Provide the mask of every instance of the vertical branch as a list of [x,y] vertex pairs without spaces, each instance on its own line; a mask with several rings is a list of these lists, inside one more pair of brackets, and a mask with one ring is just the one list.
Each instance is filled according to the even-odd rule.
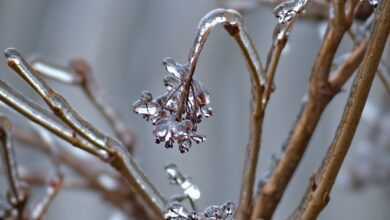
[[11,123],[5,116],[0,116],[0,145],[2,149],[3,160],[8,182],[10,188],[10,192],[9,197],[11,205],[18,207],[23,203],[25,199],[25,195],[21,187],[18,171],[17,162],[15,158],[13,146],[11,133],[12,127]]
[[378,15],[374,30],[370,38],[366,53],[358,73],[356,77],[341,120],[333,141],[319,171],[313,177],[305,197],[300,206],[296,211],[292,219],[308,220],[312,219],[316,219],[322,210],[327,204],[329,200],[329,195],[342,164],[350,146],[359,122],[376,72],[390,31],[390,1],[382,1],[381,5],[377,11]]
[[[117,191],[113,191],[112,189],[108,189],[101,181],[100,177],[105,174],[103,170],[98,167],[89,165],[90,161],[83,160],[71,154],[60,146],[57,150],[57,163],[68,167],[74,171],[74,172],[87,182],[86,190],[90,190],[100,194],[103,198],[113,206],[119,209],[125,213],[130,217],[131,216],[137,217],[137,219],[150,219],[152,218],[143,205],[138,201],[136,196],[130,191],[119,176],[112,177],[117,181],[119,185]],[[16,140],[24,143],[23,146],[37,150],[50,157],[51,146],[36,134],[19,129],[14,129],[14,135]]]
[[[341,87],[333,87],[328,80],[332,64],[335,54],[344,34],[350,27],[352,23],[354,15],[353,13],[346,13],[345,17],[340,19],[339,16],[345,16],[343,11],[332,9],[336,12],[338,11],[342,14],[336,14],[330,19],[325,37],[312,69],[308,99],[304,102],[303,107],[283,149],[283,154],[281,158],[278,162],[271,176],[261,189],[256,201],[255,207],[251,219],[262,219],[266,220],[271,219],[283,195],[285,190],[300,162],[305,152],[309,142],[316,128],[324,109],[336,94],[340,91]],[[352,75],[354,68],[345,68],[337,72],[337,74],[343,74]],[[351,0],[349,10],[354,11],[357,4],[357,0]],[[354,63],[360,63],[359,57],[351,58]],[[333,5],[333,7],[340,7],[340,5]]]

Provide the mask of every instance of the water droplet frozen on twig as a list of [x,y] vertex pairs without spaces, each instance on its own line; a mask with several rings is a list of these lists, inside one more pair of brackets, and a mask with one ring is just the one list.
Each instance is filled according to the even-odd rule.
[[307,0],[292,0],[284,2],[283,2],[278,5],[274,8],[274,14],[277,19],[278,19],[278,23],[274,31],[274,39],[278,41],[282,40],[288,37],[292,24],[298,15],[303,12],[307,4]]

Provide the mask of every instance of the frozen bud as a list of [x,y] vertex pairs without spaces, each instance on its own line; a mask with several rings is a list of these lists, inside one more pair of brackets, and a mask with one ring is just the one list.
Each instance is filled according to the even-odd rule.
[[184,77],[187,73],[188,72],[188,68],[184,65],[178,63],[173,59],[168,57],[163,60],[163,65],[164,65],[167,72],[171,73],[171,74],[179,79],[185,78]]
[[171,91],[173,90],[179,86],[180,82],[176,77],[171,75],[166,75],[168,76],[165,76],[163,80],[164,84],[164,86],[168,89],[166,90]]
[[167,220],[185,220],[189,219],[190,214],[184,206],[179,203],[172,203],[167,210],[164,215],[164,218]]
[[164,119],[159,121],[156,123],[156,126],[153,132],[154,135],[156,140],[158,140],[161,142],[166,142],[170,141],[173,135],[172,132],[175,128],[175,123],[168,119]]
[[190,220],[202,220],[200,215],[198,214],[200,213],[192,212],[189,217]]
[[145,102],[151,102],[153,98],[152,93],[148,91],[147,92],[146,90],[142,92],[141,96],[141,100]]
[[180,153],[184,153],[188,152],[192,145],[192,142],[188,140],[185,141],[184,141],[179,145],[179,149]]
[[221,219],[223,216],[223,211],[221,207],[219,206],[214,205],[209,207],[204,211],[204,216],[208,218],[212,218]]
[[170,149],[168,148],[173,148],[173,142],[171,139],[169,140],[165,143],[165,148]]
[[212,116],[213,112],[212,113],[212,108],[210,107],[203,107],[205,108],[201,108],[202,115],[207,118]]
[[198,144],[204,142],[206,139],[204,136],[198,135],[194,135],[190,138],[194,141],[196,141],[194,142]]
[[138,114],[142,115],[145,119],[149,120],[150,117],[154,117],[158,115],[161,109],[157,102],[153,102],[152,98],[152,94],[146,91],[144,91],[141,96],[140,99],[133,103],[133,111]]
[[235,204],[232,202],[228,202],[223,205],[223,209],[225,216],[225,217],[232,216],[233,216],[233,215],[235,211]]

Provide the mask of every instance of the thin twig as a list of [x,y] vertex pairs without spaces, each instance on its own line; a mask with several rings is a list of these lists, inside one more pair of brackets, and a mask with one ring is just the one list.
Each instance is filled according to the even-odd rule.
[[106,120],[116,135],[127,148],[132,152],[134,149],[135,137],[132,131],[125,125],[123,120],[119,116],[117,112],[103,99],[104,96],[96,81],[91,67],[86,60],[80,58],[78,59],[73,59],[70,64],[70,65],[74,72],[78,74],[82,79],[82,87],[85,93],[96,108]]
[[327,204],[329,200],[329,195],[336,179],[338,173],[344,160],[350,146],[362,114],[370,89],[381,59],[382,55],[390,30],[390,1],[380,1],[382,2],[377,11],[378,15],[372,36],[370,38],[365,56],[360,69],[356,77],[345,108],[342,118],[340,122],[333,141],[319,171],[314,175],[308,188],[307,193],[300,206],[292,217],[292,219],[309,220],[317,218],[320,213]]
[[96,148],[91,144],[71,129],[70,129],[57,120],[54,115],[20,94],[10,87],[7,84],[0,80],[0,100],[7,105],[32,121],[44,127],[56,135],[75,146],[81,149],[94,155],[105,162],[109,159],[109,155],[106,151]]
[[367,40],[363,40],[363,41],[359,43],[355,49],[350,53],[348,57],[345,61],[340,67],[335,74],[331,75],[329,82],[330,83],[332,88],[337,88],[341,89],[345,84],[351,77],[354,72],[359,66],[362,60],[363,60],[364,54],[366,50],[367,44]]
[[9,199],[10,204],[15,207],[20,208],[21,204],[24,203],[25,197],[26,196],[21,186],[17,163],[14,153],[13,145],[12,140],[12,126],[10,121],[4,116],[0,116],[0,144],[2,151],[4,166],[6,172],[8,183],[10,190]]
[[[25,80],[29,83],[32,88],[42,97],[57,116],[71,127],[74,129],[73,134],[77,133],[82,136],[99,149],[104,151],[109,154],[109,164],[113,167],[127,180],[131,189],[140,195],[143,200],[151,209],[156,216],[156,218],[162,218],[162,214],[165,209],[166,201],[164,197],[159,193],[157,189],[147,178],[136,162],[125,147],[121,143],[102,133],[81,117],[67,102],[62,96],[53,90],[41,79],[36,75],[30,66],[20,55],[15,49],[7,49],[5,53],[8,60],[8,64]],[[7,98],[7,95],[3,96],[3,98]]]
[[63,182],[63,176],[59,176],[58,179],[52,180],[47,185],[43,187],[39,187],[39,192],[38,189],[33,192],[29,195],[25,209],[23,211],[23,215],[22,219],[40,220],[43,219],[44,215],[46,214],[49,207],[52,203],[54,199],[62,188]]
[[[301,160],[318,123],[324,109],[331,100],[341,89],[333,86],[329,83],[328,79],[334,57],[345,31],[348,30],[352,23],[353,14],[349,13],[347,18],[341,19],[337,19],[333,18],[329,21],[327,30],[321,47],[312,69],[308,99],[303,103],[303,109],[298,116],[298,118],[282,150],[284,151],[282,157],[278,162],[269,179],[261,189],[259,194],[256,199],[255,207],[252,213],[251,220],[262,219],[267,220],[271,219],[283,195],[285,190]],[[355,70],[348,68],[344,68],[343,72],[338,72],[338,74],[346,74]],[[335,14],[336,17],[343,15]],[[353,61],[359,63],[359,60]]]
[[31,65],[36,72],[43,76],[63,83],[80,86],[91,102],[108,123],[116,135],[129,150],[132,151],[135,143],[135,138],[133,132],[127,127],[125,125],[123,121],[115,110],[104,100],[104,96],[101,89],[97,83],[93,73],[92,69],[86,60],[79,58],[77,59],[73,59],[70,63],[70,68],[62,67],[58,65],[52,64],[42,59],[31,59]]
[[[358,33],[355,33],[351,30],[348,32],[351,39],[355,46],[359,44],[360,40],[361,37],[365,37],[369,32],[373,22],[375,16],[372,14],[367,20],[363,26],[363,27],[355,31]],[[385,67],[382,62],[381,63],[378,68],[377,73],[379,79],[387,93],[390,94],[390,82],[386,77],[383,71],[383,68],[381,67]]]
[[[64,150],[60,145],[57,149],[59,163],[70,168],[79,176],[85,180],[87,185],[85,189],[94,191],[102,195],[103,198],[114,206],[121,210],[129,216],[136,217],[139,219],[151,219],[151,218],[143,206],[139,202],[134,194],[129,190],[124,182],[117,176],[109,176],[112,178],[119,184],[117,190],[108,189],[102,182],[100,178],[103,175],[108,175],[108,173],[96,166],[90,166],[91,161],[85,161],[75,156],[68,151]],[[38,136],[30,132],[15,128],[14,133],[16,140],[25,143],[21,146],[36,149],[50,157],[50,150],[51,146],[46,143]],[[63,186],[66,187],[66,181]]]

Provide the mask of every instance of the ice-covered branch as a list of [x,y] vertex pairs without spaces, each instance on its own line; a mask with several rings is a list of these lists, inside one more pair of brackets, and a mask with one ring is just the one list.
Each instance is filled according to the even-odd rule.
[[[162,218],[162,210],[164,210],[166,203],[165,199],[149,181],[128,151],[121,143],[104,134],[94,127],[80,116],[67,102],[62,96],[53,90],[41,79],[36,74],[32,68],[15,49],[7,49],[5,53],[8,60],[8,64],[45,100],[56,116],[72,128],[67,130],[71,133],[65,133],[58,127],[59,123],[53,124],[45,116],[50,114],[44,113],[45,117],[41,117],[44,111],[31,103],[26,102],[21,95],[16,95],[6,84],[1,84],[0,97],[4,102],[36,122],[41,122],[61,137],[65,137],[67,141],[75,145],[79,142],[74,143],[75,138],[79,135],[89,141],[82,141],[91,145],[83,149],[88,149],[98,155],[102,156],[102,151],[106,159],[103,161],[107,162],[120,173],[127,181],[131,189],[135,192],[139,193],[143,200],[151,209],[158,218]],[[54,119],[50,115],[49,119]]]

